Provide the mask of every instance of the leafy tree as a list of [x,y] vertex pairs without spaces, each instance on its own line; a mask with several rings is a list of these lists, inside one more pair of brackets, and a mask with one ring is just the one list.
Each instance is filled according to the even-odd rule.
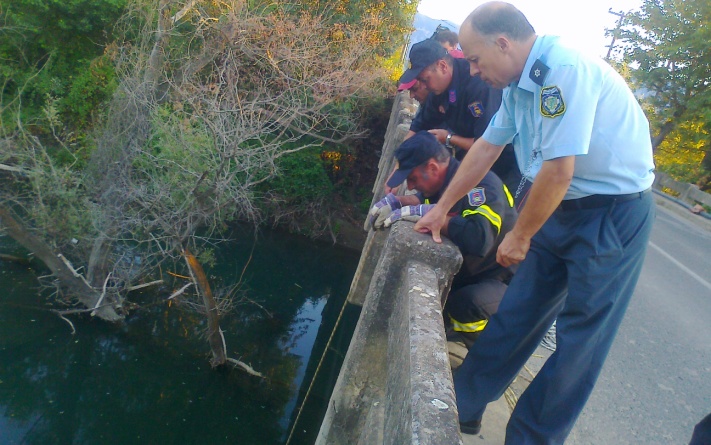
[[22,88],[25,82],[34,77],[33,81],[25,90],[25,99],[30,98],[39,107],[44,101],[47,94],[62,98],[68,94],[76,77],[86,70],[94,58],[102,54],[107,43],[113,39],[112,30],[115,23],[124,12],[127,0],[0,0],[0,53],[4,94],[13,93],[18,88]]
[[[677,127],[684,125],[688,129],[694,128],[705,135],[711,124],[711,54],[708,50],[708,43],[711,39],[711,28],[708,21],[711,16],[711,2],[703,0],[644,0],[640,10],[627,14],[624,18],[618,35],[623,40],[622,53],[624,63],[632,67],[632,75],[637,91],[642,93],[647,104],[653,129],[652,141],[655,152]],[[711,141],[706,137],[706,142],[700,145],[691,140],[686,148],[694,148],[705,151],[705,165],[711,164]]]
[[[82,157],[60,137],[53,151],[26,127],[19,101],[13,101],[15,114],[0,139],[0,222],[14,238],[36,252],[39,245],[44,253],[41,257],[55,275],[67,300],[77,300],[98,317],[113,320],[125,315],[130,291],[142,283],[159,281],[163,263],[182,267],[195,283],[189,293],[183,288],[173,296],[201,309],[207,317],[214,366],[226,362],[218,315],[230,302],[216,301],[197,258],[207,258],[206,249],[224,236],[227,222],[238,220],[262,223],[265,209],[278,212],[272,219],[286,218],[299,202],[293,195],[299,190],[278,179],[286,170],[295,179],[308,182],[309,207],[315,225],[329,225],[323,204],[328,176],[314,167],[292,175],[304,158],[319,163],[316,151],[327,145],[342,146],[366,133],[358,124],[360,106],[367,98],[384,94],[376,85],[386,76],[378,60],[404,36],[391,33],[394,25],[383,5],[353,2],[360,14],[338,16],[330,7],[302,9],[281,2],[132,0],[118,26],[123,38],[112,44],[71,89],[70,98],[90,94],[97,104],[104,100],[94,92],[103,79],[116,85],[106,109],[106,118],[95,130],[96,148]],[[53,135],[61,123],[55,100],[50,95],[39,117]],[[91,113],[82,109],[76,122],[86,122]],[[292,208],[282,208],[278,204],[292,202]],[[56,261],[59,253],[66,262]]]

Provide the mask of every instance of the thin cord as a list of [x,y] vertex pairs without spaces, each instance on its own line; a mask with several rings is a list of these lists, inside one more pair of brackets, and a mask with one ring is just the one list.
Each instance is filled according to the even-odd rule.
[[303,400],[302,403],[298,409],[297,415],[295,419],[285,445],[289,445],[299,419],[303,408],[308,398],[324,359],[327,352],[328,351],[336,330],[338,327],[342,318],[348,299],[346,298],[341,309],[338,317],[323,352]]

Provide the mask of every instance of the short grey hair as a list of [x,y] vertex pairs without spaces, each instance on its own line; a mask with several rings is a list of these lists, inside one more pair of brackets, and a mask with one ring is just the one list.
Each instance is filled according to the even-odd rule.
[[478,7],[469,15],[465,21],[464,26],[471,26],[476,33],[486,37],[491,37],[502,34],[515,41],[522,41],[526,40],[535,34],[535,30],[523,13],[511,4],[499,1],[494,1],[483,4]]

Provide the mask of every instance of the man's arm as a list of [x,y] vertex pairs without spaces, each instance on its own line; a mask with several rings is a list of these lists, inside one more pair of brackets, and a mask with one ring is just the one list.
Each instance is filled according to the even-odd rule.
[[541,169],[536,176],[531,188],[525,205],[513,229],[505,237],[498,249],[497,256],[497,262],[505,267],[522,262],[529,250],[531,237],[540,229],[560,203],[568,190],[574,172],[575,156],[568,156],[549,160],[543,162]]
[[[453,134],[450,140],[450,144],[455,146],[466,151],[470,149],[474,142],[475,142],[476,138],[472,138],[464,137],[459,135]],[[429,130],[429,133],[433,134],[441,144],[445,145],[447,136],[450,134],[450,131],[445,129],[433,129]]]
[[414,229],[422,233],[431,232],[435,242],[441,242],[440,233],[445,222],[447,211],[452,208],[456,202],[482,180],[502,151],[503,146],[496,146],[479,137],[465,156],[457,172],[435,207],[417,222]]

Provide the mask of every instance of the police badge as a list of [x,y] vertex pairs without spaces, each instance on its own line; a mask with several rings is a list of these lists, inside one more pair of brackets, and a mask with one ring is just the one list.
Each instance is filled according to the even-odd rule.
[[468,108],[472,115],[477,118],[481,117],[484,113],[483,104],[479,101],[475,101],[468,105]]
[[556,86],[549,87],[546,87],[541,89],[540,105],[541,113],[544,117],[555,117],[564,114],[566,108],[562,96],[561,90]]
[[476,187],[467,193],[468,202],[470,206],[477,207],[483,205],[486,201],[485,190],[481,187]]

